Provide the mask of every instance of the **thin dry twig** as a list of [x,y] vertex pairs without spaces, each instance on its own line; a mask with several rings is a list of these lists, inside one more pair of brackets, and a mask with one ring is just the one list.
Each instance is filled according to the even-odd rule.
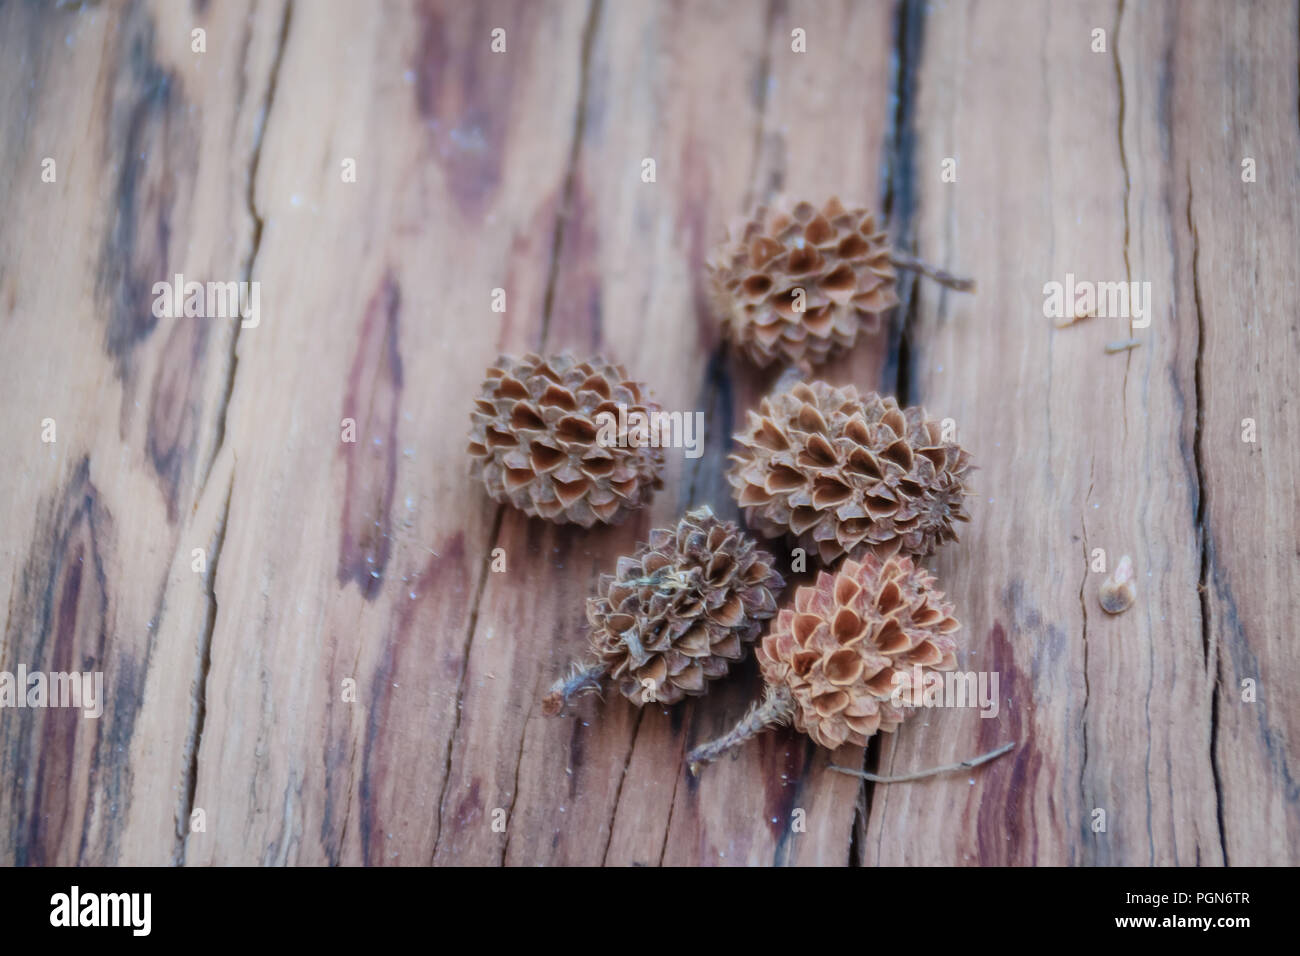
[[850,775],[856,776],[874,783],[897,783],[921,779],[943,773],[972,768],[992,760],[1011,750],[1015,746],[1014,742],[1008,742],[1000,747],[977,757],[948,765],[891,777],[880,776],[863,771],[831,764],[830,769]]

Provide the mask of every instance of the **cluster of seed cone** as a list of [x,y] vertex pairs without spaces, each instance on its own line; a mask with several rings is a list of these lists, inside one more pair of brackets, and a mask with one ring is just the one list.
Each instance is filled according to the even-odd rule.
[[575,667],[555,684],[543,705],[544,713],[557,714],[572,695],[608,680],[633,703],[675,704],[686,696],[704,694],[707,682],[725,676],[731,663],[740,660],[766,621],[776,613],[776,597],[785,581],[772,567],[772,557],[732,523],[719,520],[707,506],[688,512],[673,529],[654,529],[633,556],[619,558],[615,574],[601,574],[594,597],[587,604],[592,661]]
[[599,440],[606,421],[625,422],[635,413],[647,414],[660,410],[642,385],[629,379],[624,368],[598,357],[581,362],[568,353],[544,358],[530,353],[518,359],[504,355],[489,369],[471,417],[469,452],[472,475],[480,478],[495,501],[511,504],[531,516],[589,527],[597,523],[614,524],[648,503],[662,483],[663,451],[619,434],[611,441]]
[[749,526],[767,537],[790,535],[828,566],[845,554],[859,555],[871,550],[882,556],[898,553],[924,558],[946,541],[956,539],[955,523],[969,520],[964,508],[970,455],[956,443],[942,441],[942,424],[927,418],[924,408],[900,409],[895,399],[871,393],[862,398],[852,386],[836,388],[821,382],[801,383],[762,400],[757,413],[749,412],[747,428],[735,436],[738,445],[728,477]]
[[873,215],[864,208],[847,208],[833,197],[820,210],[811,203],[776,200],[733,225],[728,240],[708,261],[716,310],[722,319],[726,336],[760,367],[776,362],[817,364],[854,345],[860,332],[880,330],[884,313],[897,304],[896,277],[886,234],[878,230]]
[[[767,537],[790,537],[830,567],[795,595],[793,607],[777,612],[776,597],[785,585],[770,556],[733,523],[719,520],[707,506],[690,511],[672,528],[655,529],[633,555],[619,558],[614,573],[601,575],[587,606],[590,655],[555,682],[542,704],[545,714],[558,714],[574,695],[609,684],[634,704],[673,704],[706,691],[757,639],[765,621],[776,618],[756,652],[765,683],[764,697],[729,734],[690,753],[693,770],[768,726],[791,723],[824,748],[864,744],[876,731],[893,731],[909,712],[899,697],[920,672],[955,668],[957,622],[930,574],[913,563],[955,537],[954,523],[968,520],[964,507],[970,456],[919,408],[901,409],[894,399],[815,381],[780,387],[749,415],[727,476],[750,528]],[[613,524],[645,505],[662,482],[663,453],[631,435],[607,427],[660,411],[643,386],[605,358],[582,361],[568,355],[501,357],[489,371],[471,418],[470,466],[493,498],[555,523]],[[803,371],[852,346],[863,331],[880,330],[884,313],[897,303],[895,267],[916,270],[956,290],[975,286],[891,249],[869,212],[832,199],[822,206],[781,201],[758,208],[708,260],[716,307],[728,338],[760,367],[779,361]]]

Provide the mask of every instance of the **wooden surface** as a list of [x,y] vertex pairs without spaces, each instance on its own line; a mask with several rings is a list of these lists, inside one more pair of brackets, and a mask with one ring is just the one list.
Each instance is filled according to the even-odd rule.
[[[1300,225],[1300,24],[1295,3],[729,2],[355,3],[291,2],[27,4],[0,2],[0,416],[7,450],[0,472],[0,670],[103,670],[107,702],[98,721],[67,710],[0,709],[0,864],[1240,864],[1300,862],[1296,594],[1300,591],[1296,240]],[[972,525],[933,564],[964,623],[960,667],[1000,673],[1001,714],[929,710],[871,746],[833,759],[897,774],[1016,740],[1016,751],[975,773],[876,787],[827,770],[832,758],[789,730],[769,734],[692,780],[682,753],[732,724],[759,689],[752,661],[705,697],[667,711],[587,698],[560,719],[539,715],[543,690],[583,644],[584,596],[619,554],[696,503],[736,517],[722,476],[732,428],[772,381],[724,348],[706,303],[701,262],[731,216],[773,191],[864,200],[883,210],[897,243],[980,281],[974,297],[908,281],[891,330],[823,370],[827,380],[883,388],[955,421],[978,466]],[[705,456],[669,451],[665,486],[650,509],[618,529],[558,529],[493,504],[465,473],[467,415],[484,368],[501,351],[568,349],[616,356],[669,408],[706,412]],[[1071,274],[1095,281],[1150,281],[1151,326],[1098,316],[1059,330],[1043,314],[1043,285]],[[201,281],[258,280],[262,321],[153,318],[151,285],[178,272]],[[1130,612],[1110,618],[1097,605],[1092,549],[1134,557],[1140,597]],[[1112,356],[1104,344],[1133,335],[1139,347]],[[490,52],[493,28],[506,29],[507,52]]]

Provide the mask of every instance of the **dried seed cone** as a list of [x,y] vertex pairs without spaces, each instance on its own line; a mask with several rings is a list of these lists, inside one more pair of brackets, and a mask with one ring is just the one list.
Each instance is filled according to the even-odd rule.
[[687,758],[693,772],[763,730],[789,723],[829,750],[846,744],[863,745],[876,731],[892,731],[909,715],[909,691],[927,671],[954,670],[956,645],[952,635],[960,626],[931,575],[905,557],[880,558],[868,553],[861,562],[846,560],[835,574],[820,572],[815,584],[797,589],[793,609],[783,609],[755,652],[765,681],[764,696],[727,735],[693,749]]
[[835,576],[821,571],[815,584],[796,591],[794,609],[784,609],[756,652],[765,682],[789,692],[794,726],[828,750],[845,744],[864,745],[876,731],[892,732],[910,711],[891,699],[897,688],[910,689],[916,667],[944,671],[956,668],[956,642],[951,635],[961,628],[931,575],[904,556],[881,560],[868,553],[860,563],[847,559]]
[[734,436],[739,445],[727,478],[751,528],[769,538],[789,534],[828,565],[845,554],[859,555],[872,550],[882,557],[897,553],[918,557],[931,555],[941,543],[956,539],[954,524],[970,520],[964,509],[970,455],[956,443],[942,441],[941,423],[928,419],[923,408],[900,409],[895,399],[871,393],[862,398],[853,386],[838,388],[819,382],[799,383],[762,400],[757,413],[749,412],[746,430]]
[[[629,380],[624,368],[598,357],[582,362],[567,353],[544,358],[531,353],[519,358],[502,355],[488,371],[472,413],[469,447],[471,474],[482,479],[492,498],[556,523],[575,523],[588,528],[597,523],[614,524],[650,502],[654,491],[662,486],[663,452],[619,435],[620,441],[601,441],[602,411],[612,414],[614,422],[629,420],[635,411],[646,415],[659,410],[642,384]],[[619,419],[620,406],[626,406],[626,416]]]
[[864,208],[847,209],[834,197],[819,210],[811,203],[776,200],[733,225],[727,240],[713,253],[707,264],[711,276],[715,308],[724,323],[724,334],[762,368],[775,361],[816,364],[853,345],[860,333],[880,330],[884,313],[897,304],[896,275],[885,233],[877,230],[873,215]]
[[688,512],[673,529],[654,529],[633,556],[619,558],[616,573],[600,576],[596,595],[586,603],[593,661],[574,668],[568,676],[556,682],[542,707],[547,714],[558,713],[571,695],[607,680],[632,702],[674,704],[686,696],[704,694],[707,682],[725,675],[731,662],[739,660],[761,630],[761,623],[776,614],[776,595],[784,586],[784,579],[772,568],[773,558],[733,523],[720,521],[707,506]]

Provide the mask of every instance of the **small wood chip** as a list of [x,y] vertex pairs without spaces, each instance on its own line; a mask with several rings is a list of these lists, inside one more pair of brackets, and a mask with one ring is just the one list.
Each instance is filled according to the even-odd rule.
[[1140,341],[1136,339],[1129,339],[1125,340],[1119,340],[1108,343],[1104,346],[1106,354],[1112,354],[1132,349],[1140,345]]
[[1065,328],[1084,320],[1096,317],[1095,309],[1089,311],[1056,318],[1053,323],[1057,329]]

